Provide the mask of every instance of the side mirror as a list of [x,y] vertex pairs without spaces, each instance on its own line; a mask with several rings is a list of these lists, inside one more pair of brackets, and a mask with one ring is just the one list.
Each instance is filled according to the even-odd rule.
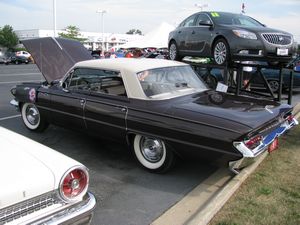
[[211,21],[209,20],[202,20],[204,21],[200,21],[199,24],[201,26],[212,26],[213,25]]
[[67,93],[69,93],[69,90],[67,88],[67,83],[65,82],[63,82],[61,86],[62,86],[62,90]]

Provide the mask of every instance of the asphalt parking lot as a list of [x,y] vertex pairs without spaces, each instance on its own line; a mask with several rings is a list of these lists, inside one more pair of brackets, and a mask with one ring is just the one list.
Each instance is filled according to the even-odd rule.
[[[54,149],[79,161],[86,165],[90,170],[90,189],[95,195],[98,201],[94,215],[93,224],[97,225],[101,224],[108,225],[121,224],[140,225],[149,224],[181,199],[218,169],[215,165],[200,161],[180,161],[177,165],[171,172],[162,175],[152,174],[139,167],[130,151],[124,146],[105,140],[96,139],[80,133],[53,126],[50,126],[44,133],[32,133],[26,129],[21,120],[20,115],[9,103],[12,98],[10,92],[10,88],[16,84],[27,81],[41,81],[43,78],[37,67],[32,64],[27,65],[0,65],[0,125],[28,137]],[[298,91],[293,98],[293,104],[300,101],[300,94]]]
[[150,223],[177,202],[195,187],[217,170],[217,167],[200,161],[196,162],[179,162],[177,166],[169,173],[162,175],[152,174],[139,167],[130,151],[124,146],[104,140],[95,139],[84,134],[75,132],[54,126],[50,126],[44,133],[33,133],[27,130],[23,124],[19,113],[9,103],[12,98],[10,92],[10,88],[16,84],[27,81],[40,81],[44,79],[36,66],[32,64],[27,65],[0,65],[0,125],[28,137],[54,149],[79,161],[86,165],[90,170],[90,189],[95,195],[98,201],[94,214],[93,224],[97,225],[102,224],[106,225],[123,224],[121,225],[132,224],[141,225]]

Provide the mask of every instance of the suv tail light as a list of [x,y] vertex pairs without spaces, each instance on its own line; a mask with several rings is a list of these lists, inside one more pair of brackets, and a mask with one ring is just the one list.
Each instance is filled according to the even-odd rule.
[[68,202],[73,201],[75,201],[81,199],[86,193],[88,188],[89,178],[88,172],[86,168],[82,166],[77,166],[79,167],[72,168],[68,171],[65,174],[62,178],[60,184],[60,194],[63,199]]

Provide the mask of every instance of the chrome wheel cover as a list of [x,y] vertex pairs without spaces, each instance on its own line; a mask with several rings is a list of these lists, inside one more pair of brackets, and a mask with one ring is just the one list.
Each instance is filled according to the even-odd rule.
[[224,42],[218,42],[215,47],[214,50],[214,58],[217,64],[221,65],[222,64],[226,61],[227,53],[227,48]]
[[161,141],[157,139],[153,138],[146,137],[142,137],[140,143],[140,150],[144,158],[148,161],[152,163],[154,163],[159,162],[162,158],[164,154],[164,147]]
[[173,43],[170,45],[169,54],[171,60],[175,60],[177,56],[177,48],[175,44]]
[[40,115],[38,110],[35,105],[31,104],[32,105],[28,105],[27,109],[26,107],[26,113],[25,111],[27,121],[32,125],[34,126],[39,124],[40,120]]

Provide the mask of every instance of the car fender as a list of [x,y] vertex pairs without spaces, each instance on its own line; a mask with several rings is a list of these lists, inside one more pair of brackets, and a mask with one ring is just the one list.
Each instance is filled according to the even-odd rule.
[[39,84],[32,83],[28,84],[25,84],[17,85],[16,89],[16,93],[15,97],[18,102],[28,102],[35,103],[37,100],[37,96],[39,87],[42,86]]

